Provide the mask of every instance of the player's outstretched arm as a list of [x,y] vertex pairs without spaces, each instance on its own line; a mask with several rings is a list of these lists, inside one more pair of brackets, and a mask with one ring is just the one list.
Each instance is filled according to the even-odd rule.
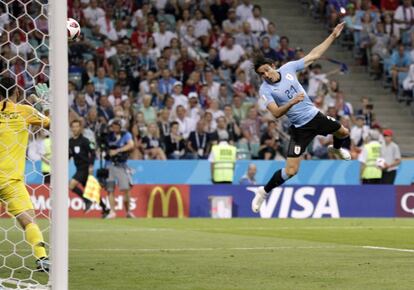
[[345,21],[336,26],[331,34],[320,44],[311,50],[311,52],[304,57],[305,66],[308,66],[321,57],[326,51],[334,41],[335,39],[339,37],[345,25]]
[[267,108],[272,114],[275,118],[279,118],[287,113],[290,108],[296,104],[304,100],[304,94],[303,92],[298,94],[287,103],[285,105],[279,106],[274,102],[269,103],[267,106]]

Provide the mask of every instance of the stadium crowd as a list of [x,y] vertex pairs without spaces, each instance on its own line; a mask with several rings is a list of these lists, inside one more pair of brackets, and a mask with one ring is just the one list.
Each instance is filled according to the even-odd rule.
[[[190,159],[207,158],[212,145],[221,137],[227,137],[238,149],[238,158],[269,159],[284,159],[287,151],[289,125],[287,118],[274,119],[260,104],[258,93],[259,81],[251,68],[251,55],[257,51],[274,60],[277,66],[304,56],[304,52],[300,47],[292,48],[288,36],[278,36],[277,24],[262,16],[260,5],[253,5],[250,0],[204,1],[170,0],[68,0],[68,16],[79,21],[83,31],[79,39],[69,43],[70,80],[69,85],[70,120],[82,120],[84,135],[99,146],[101,137],[115,119],[121,122],[123,129],[133,133],[134,147],[129,159]],[[19,17],[25,7],[19,2],[15,1],[7,6],[0,6],[0,29],[5,32],[0,35],[1,45],[0,70],[10,67],[21,87],[31,89],[35,82],[47,82],[48,61],[44,35],[40,33],[23,33],[35,27],[47,34],[46,8],[32,1],[26,8],[30,16]],[[361,107],[354,111],[334,77],[341,69],[325,73],[317,63],[300,74],[300,80],[317,107],[326,114],[340,120],[352,132],[347,147],[356,159],[370,128],[379,129],[370,99],[362,98]],[[396,42],[376,28],[384,24],[385,32],[391,29],[384,15],[396,5],[376,10],[370,1],[334,1],[312,0],[315,11],[322,11],[330,28],[344,17],[341,8],[346,7],[345,19],[348,24],[348,35],[352,36],[356,46],[363,48],[372,37],[376,39],[371,50],[379,62],[385,47],[389,50]],[[318,136],[308,149],[305,158],[328,158],[327,145],[332,143],[332,137]],[[397,52],[393,59],[399,64],[409,62]],[[398,76],[399,66],[390,66],[390,77]],[[362,31],[352,28],[359,20],[362,24]],[[377,69],[382,68],[372,57],[372,66]],[[41,133],[30,144],[35,148]],[[393,1],[382,1],[388,5]]]

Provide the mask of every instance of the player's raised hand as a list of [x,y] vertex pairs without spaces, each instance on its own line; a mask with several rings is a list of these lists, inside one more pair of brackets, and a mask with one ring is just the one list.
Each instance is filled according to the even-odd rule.
[[294,105],[303,101],[304,99],[305,94],[302,92],[300,93],[298,93],[292,100],[293,105]]
[[332,34],[336,37],[334,38],[338,38],[340,35],[345,25],[345,22],[342,22],[337,25],[336,26],[333,31]]
[[35,90],[38,97],[43,101],[49,102],[49,89],[46,83],[40,83],[35,86]]

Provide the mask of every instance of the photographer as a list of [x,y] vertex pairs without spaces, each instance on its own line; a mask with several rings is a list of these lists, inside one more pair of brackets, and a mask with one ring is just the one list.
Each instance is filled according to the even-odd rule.
[[121,120],[115,119],[110,123],[109,131],[106,136],[106,167],[108,170],[108,178],[106,184],[106,188],[109,195],[110,211],[106,216],[106,218],[116,218],[114,192],[116,183],[118,184],[120,193],[123,193],[125,198],[124,203],[125,209],[127,213],[126,215],[129,219],[134,217],[129,208],[129,202],[130,200],[129,195],[132,183],[129,169],[127,166],[127,161],[129,156],[129,152],[134,148],[134,144],[132,136],[130,132],[122,130],[122,125]]

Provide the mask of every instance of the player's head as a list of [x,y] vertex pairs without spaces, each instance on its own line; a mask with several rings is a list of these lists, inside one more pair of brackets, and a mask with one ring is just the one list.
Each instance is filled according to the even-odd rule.
[[268,58],[266,58],[261,54],[256,54],[253,58],[253,63],[255,72],[264,80],[270,83],[273,83],[278,81],[280,77],[279,73],[275,70],[275,65],[273,60]]
[[78,119],[74,119],[76,120],[72,120],[70,124],[70,127],[73,137],[78,137],[81,133],[82,129],[82,125],[80,120]]
[[16,83],[14,79],[9,77],[2,77],[0,81],[0,101],[6,99],[8,99],[14,101],[17,99],[19,92],[17,88]]

